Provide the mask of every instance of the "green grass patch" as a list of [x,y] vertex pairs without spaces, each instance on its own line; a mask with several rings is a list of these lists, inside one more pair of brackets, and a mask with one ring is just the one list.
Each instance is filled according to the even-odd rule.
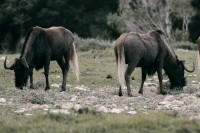
[[190,120],[187,118],[181,117],[183,118],[175,118],[170,115],[165,113],[149,114],[125,115],[127,114],[103,114],[93,111],[88,112],[90,113],[85,113],[81,114],[71,113],[70,115],[54,114],[47,113],[41,112],[35,114],[34,116],[27,118],[21,117],[23,118],[14,119],[11,121],[7,121],[5,115],[0,121],[1,126],[0,127],[1,133],[15,132],[16,133],[41,133],[45,132],[52,133],[64,133],[68,132],[75,133],[120,133],[124,132],[126,133],[130,132],[147,133],[161,133],[159,132],[166,133],[181,133],[188,132],[186,133],[195,132],[200,132],[200,122],[195,120]]

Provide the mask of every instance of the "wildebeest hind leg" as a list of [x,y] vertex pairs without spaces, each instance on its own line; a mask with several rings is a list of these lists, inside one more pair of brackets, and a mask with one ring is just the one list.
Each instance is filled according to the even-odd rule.
[[142,80],[140,89],[138,93],[143,94],[143,86],[144,82],[146,79],[146,72],[145,74],[144,69],[142,69]]
[[132,73],[136,66],[135,63],[131,63],[130,65],[129,63],[125,73],[125,78],[127,89],[128,96],[131,97],[133,96],[131,92],[130,83],[130,77]]
[[65,64],[64,61],[65,60],[61,59],[57,61],[57,62],[61,68],[62,70],[63,78],[62,87],[61,85],[61,90],[59,91],[66,91],[66,81],[67,73],[69,69],[69,65],[68,60]]
[[44,67],[44,73],[46,80],[46,84],[45,91],[46,91],[50,89],[48,77],[49,73],[49,69],[50,61],[47,63],[46,64]]

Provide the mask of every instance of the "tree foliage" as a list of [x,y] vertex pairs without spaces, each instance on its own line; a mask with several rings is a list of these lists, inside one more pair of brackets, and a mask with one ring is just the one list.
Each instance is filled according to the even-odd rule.
[[118,1],[114,0],[103,0],[99,1],[89,0],[58,0],[54,1],[50,0],[1,0],[0,3],[0,46],[0,50],[4,49],[8,49],[14,52],[16,49],[16,45],[20,37],[25,35],[27,30],[31,27],[37,25],[43,27],[59,26],[63,26],[83,37],[102,37],[108,39],[113,36],[115,36],[115,32],[112,31],[112,28],[107,25],[107,16],[111,11],[111,13],[116,11],[118,7]]

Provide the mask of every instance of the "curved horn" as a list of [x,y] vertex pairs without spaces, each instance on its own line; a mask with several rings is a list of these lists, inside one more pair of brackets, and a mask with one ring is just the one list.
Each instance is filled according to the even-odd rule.
[[15,63],[13,64],[9,67],[6,65],[7,57],[7,55],[4,61],[4,68],[7,69],[13,70],[15,66]]
[[21,60],[22,65],[27,69],[29,68],[29,67],[25,58],[26,57],[22,57]]
[[183,61],[183,66],[186,71],[189,72],[194,72],[195,70],[195,65],[193,60],[193,69],[192,70],[188,70],[185,65]]

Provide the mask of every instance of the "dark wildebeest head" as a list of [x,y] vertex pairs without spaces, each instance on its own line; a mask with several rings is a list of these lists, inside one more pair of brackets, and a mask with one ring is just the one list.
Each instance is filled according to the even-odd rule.
[[9,67],[6,65],[7,57],[6,58],[4,62],[4,67],[5,69],[14,70],[15,74],[15,87],[22,89],[23,89],[24,86],[26,86],[29,74],[29,72],[30,70],[28,65],[27,64],[25,59],[23,58],[20,59],[16,58],[14,63]]
[[194,68],[195,66],[193,61],[193,68],[192,70],[188,70],[184,64],[185,64],[185,61],[183,60],[179,61],[177,58],[177,65],[178,63],[177,67],[173,68],[175,69],[170,71],[165,71],[169,78],[171,84],[170,86],[171,90],[173,88],[178,88],[182,89],[185,85],[186,87],[186,78],[184,76],[184,70],[186,70],[188,72],[193,72],[195,68]]

